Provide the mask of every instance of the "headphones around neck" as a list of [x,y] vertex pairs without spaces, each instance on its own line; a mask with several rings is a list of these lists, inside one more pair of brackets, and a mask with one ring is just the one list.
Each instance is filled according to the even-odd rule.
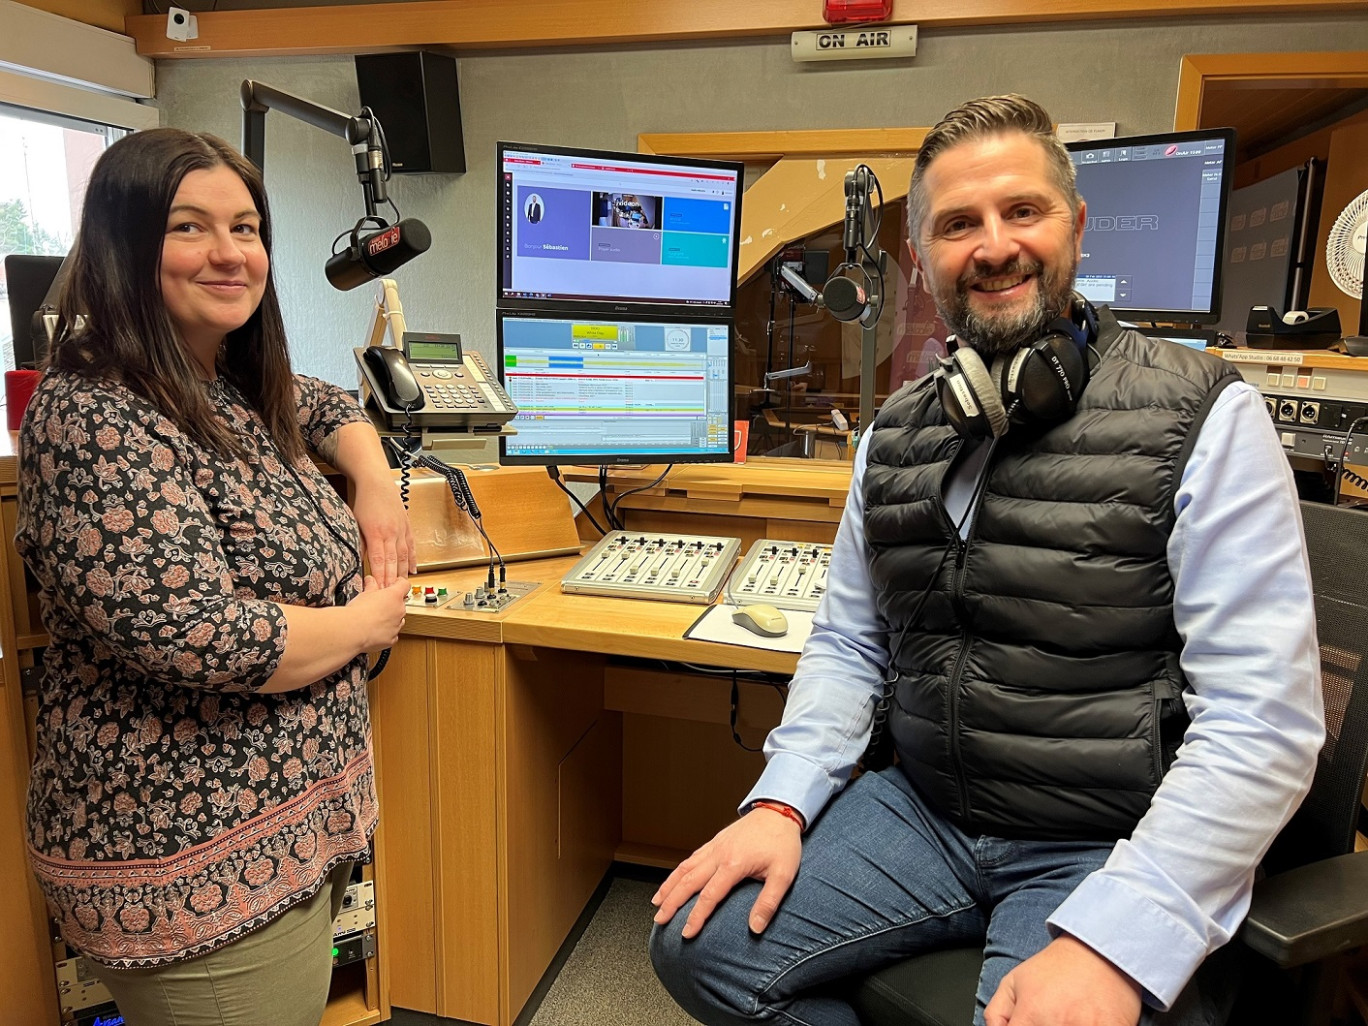
[[999,439],[1013,423],[1032,421],[1052,424],[1070,417],[1089,378],[1087,350],[1097,337],[1097,313],[1088,301],[1075,292],[1071,306],[1072,317],[1061,316],[1052,321],[1041,338],[1010,353],[997,355],[990,370],[976,351],[966,346],[955,347],[933,372],[937,393],[950,424],[962,437]]

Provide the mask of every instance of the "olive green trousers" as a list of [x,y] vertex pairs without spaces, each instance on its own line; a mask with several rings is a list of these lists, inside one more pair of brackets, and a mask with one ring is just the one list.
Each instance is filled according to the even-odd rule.
[[315,896],[293,907],[267,925],[226,946],[199,957],[149,969],[113,969],[92,963],[92,968],[111,993],[129,1026],[318,1026],[326,1004],[332,972],[332,924],[341,905],[353,864],[348,862],[336,867]]

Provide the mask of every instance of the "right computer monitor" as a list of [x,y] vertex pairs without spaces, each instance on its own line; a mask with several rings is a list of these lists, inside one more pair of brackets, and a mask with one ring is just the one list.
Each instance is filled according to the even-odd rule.
[[1214,323],[1220,315],[1220,279],[1226,216],[1235,146],[1234,129],[1211,129],[1067,144],[1087,211],[1083,250],[1074,287],[1092,302],[1106,305],[1124,319],[1204,323]]

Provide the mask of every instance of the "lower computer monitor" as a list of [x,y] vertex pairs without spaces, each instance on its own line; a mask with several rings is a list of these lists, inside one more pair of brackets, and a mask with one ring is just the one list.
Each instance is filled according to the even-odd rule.
[[731,384],[730,362],[732,325],[714,321],[516,313],[502,312],[497,316],[501,382],[520,411],[510,425],[518,433],[500,438],[501,461],[508,464],[574,464],[597,465],[731,461],[732,457]]

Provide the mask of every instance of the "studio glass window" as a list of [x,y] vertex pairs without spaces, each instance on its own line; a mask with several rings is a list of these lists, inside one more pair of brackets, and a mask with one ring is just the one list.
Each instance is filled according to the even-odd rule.
[[63,256],[70,248],[77,228],[87,180],[94,163],[109,144],[128,133],[127,129],[0,103],[0,369],[13,369],[15,362],[10,310],[10,301],[28,301],[12,295],[4,272],[3,258],[12,254]]

